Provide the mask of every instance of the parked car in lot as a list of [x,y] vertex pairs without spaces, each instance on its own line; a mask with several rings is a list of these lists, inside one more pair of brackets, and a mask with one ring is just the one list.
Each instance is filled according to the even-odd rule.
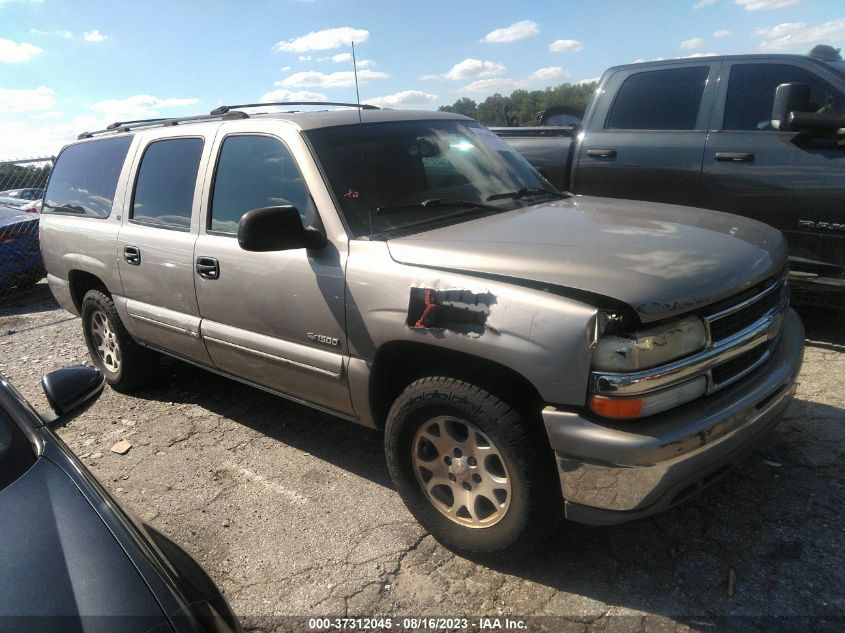
[[0,201],[0,292],[13,288],[24,288],[32,285],[44,277],[45,273],[40,252],[38,229],[39,217],[18,206],[10,206]]
[[37,200],[42,198],[44,193],[44,188],[22,188],[0,191],[0,197],[14,198],[21,200]]
[[605,72],[580,124],[574,121],[561,127],[499,128],[494,131],[531,162],[556,187],[579,194],[605,196],[689,205],[730,212],[763,221],[783,231],[789,243],[791,280],[803,301],[845,308],[845,61],[829,47],[817,47],[811,55],[735,55],[641,63],[614,67]]
[[359,109],[263,114],[251,106],[223,107],[204,117],[116,124],[65,148],[56,162],[45,196],[41,232],[50,287],[61,306],[80,316],[89,353],[114,389],[132,390],[154,373],[158,351],[383,432],[390,474],[410,511],[439,541],[460,552],[512,555],[551,533],[561,516],[588,523],[615,523],[654,513],[680,501],[726,471],[772,427],[794,392],[803,352],[803,327],[788,303],[786,242],[777,230],[755,221],[712,211],[605,198],[573,197],[557,192],[515,151],[482,125],[458,114]]
[[239,632],[241,626],[216,586],[196,562],[173,542],[125,512],[49,427],[66,422],[93,402],[102,390],[103,375],[92,367],[71,367],[46,374],[42,385],[55,414],[40,415],[0,373],[0,533],[0,568],[3,572],[3,590],[0,594],[0,631],[37,631],[44,633],[74,631]]

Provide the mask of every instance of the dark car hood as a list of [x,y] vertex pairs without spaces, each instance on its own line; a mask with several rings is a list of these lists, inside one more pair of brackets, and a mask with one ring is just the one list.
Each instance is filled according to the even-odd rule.
[[737,293],[780,271],[787,262],[786,244],[779,231],[757,221],[715,211],[647,202],[581,196],[551,204],[528,207],[388,241],[389,252],[396,262],[534,282],[601,295],[627,303],[644,322],[654,321],[708,304]]
[[[3,577],[3,590],[0,594],[0,620],[17,623],[20,630],[59,631],[146,631],[168,622],[157,602],[126,554],[99,516],[67,475],[47,458],[41,457],[24,475],[0,492],[0,567]],[[80,617],[84,619],[84,628],[77,623]]]

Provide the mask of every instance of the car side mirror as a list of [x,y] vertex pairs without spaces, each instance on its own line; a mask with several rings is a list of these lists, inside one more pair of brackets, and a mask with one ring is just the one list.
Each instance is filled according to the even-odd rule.
[[287,205],[254,209],[246,212],[241,218],[238,228],[238,241],[241,248],[248,251],[261,252],[278,251],[305,248],[316,249],[324,247],[327,241],[324,235],[316,228],[303,226],[299,210],[295,206]]
[[783,83],[776,88],[771,117],[771,124],[774,129],[782,131],[790,131],[794,130],[792,119],[792,115],[797,112],[806,112],[809,103],[810,91],[810,85],[803,83]]
[[45,375],[42,379],[42,387],[51,408],[59,417],[80,413],[97,399],[103,389],[104,381],[102,373],[97,368],[86,366],[75,366],[55,370]]

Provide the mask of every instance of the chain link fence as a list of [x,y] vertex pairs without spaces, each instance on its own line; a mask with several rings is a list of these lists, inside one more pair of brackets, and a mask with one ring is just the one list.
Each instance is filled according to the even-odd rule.
[[39,244],[38,229],[42,197],[53,166],[54,156],[0,162],[0,307],[13,301],[41,280],[45,275]]

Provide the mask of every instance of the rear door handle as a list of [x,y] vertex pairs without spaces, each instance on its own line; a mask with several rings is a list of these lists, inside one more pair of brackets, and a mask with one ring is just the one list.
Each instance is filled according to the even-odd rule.
[[587,149],[587,156],[593,158],[611,158],[616,157],[617,153],[616,149],[606,148],[598,148],[594,149]]
[[715,160],[723,162],[749,162],[754,160],[755,156],[753,152],[715,152]]
[[206,279],[218,279],[220,274],[219,263],[216,258],[202,256],[197,258],[196,263],[196,272],[202,277]]
[[139,248],[135,246],[124,246],[124,258],[126,262],[132,265],[140,265],[141,261],[141,253]]

